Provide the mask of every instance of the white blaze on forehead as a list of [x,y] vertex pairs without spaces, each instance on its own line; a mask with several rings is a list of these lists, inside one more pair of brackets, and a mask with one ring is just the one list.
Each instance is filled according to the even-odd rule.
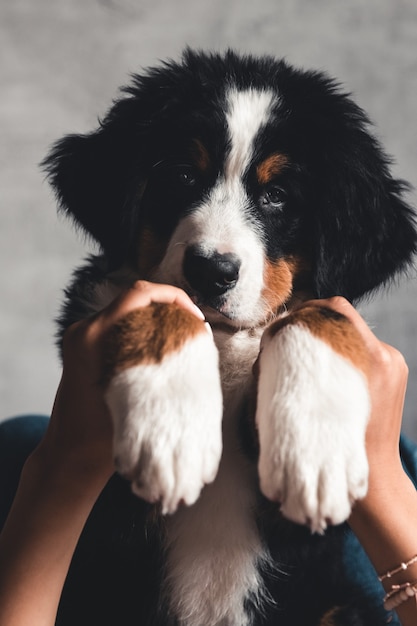
[[230,152],[227,160],[225,174],[227,178],[234,176],[242,176],[250,162],[253,150],[253,143],[256,136],[269,119],[271,107],[274,97],[273,92],[263,90],[249,89],[242,91],[232,88],[227,94],[226,98],[228,106],[226,116],[231,144]]
[[153,275],[153,279],[162,282],[170,282],[181,287],[187,288],[186,280],[183,274],[183,263],[185,250],[193,245],[208,256],[213,253],[225,254],[230,253],[237,255],[241,263],[237,285],[225,297],[221,312],[242,324],[254,324],[265,318],[266,306],[263,299],[265,250],[262,231],[253,220],[247,218],[252,201],[248,194],[242,179],[253,159],[254,145],[257,135],[267,125],[276,95],[271,91],[251,89],[241,90],[232,87],[226,94],[227,109],[226,118],[230,151],[226,159],[224,174],[219,177],[210,191],[206,193],[194,210],[183,217],[172,236],[164,258]]

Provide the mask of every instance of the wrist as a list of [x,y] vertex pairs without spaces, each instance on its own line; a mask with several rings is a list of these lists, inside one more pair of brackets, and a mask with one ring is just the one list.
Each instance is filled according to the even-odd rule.
[[69,481],[102,482],[104,485],[114,472],[112,446],[113,436],[111,419],[103,399],[96,387],[91,387],[88,392],[77,389],[74,393],[74,388],[66,382],[63,375],[55,400],[48,428],[43,439],[32,455],[32,461],[39,469],[47,474],[55,474],[63,481]]
[[73,449],[69,448],[64,450],[55,447],[47,435],[41,443],[28,458],[23,469],[23,473],[30,481],[54,490],[60,490],[78,499],[95,500],[99,495],[114,471],[112,462],[103,462],[104,452],[98,447],[90,446],[84,451],[80,448]]
[[399,461],[398,463],[392,463],[388,464],[382,463],[380,469],[374,464],[368,480],[368,489],[364,498],[355,502],[352,512],[352,519],[362,519],[366,520],[379,519],[381,516],[381,512],[392,510],[401,510],[403,507],[403,494],[409,492],[416,492],[410,480]]
[[[58,458],[58,454],[43,442],[27,459],[22,471],[17,492],[11,509],[0,537],[0,623],[15,624],[35,623],[45,625],[55,623],[56,613],[62,589],[74,551],[85,523],[107,479],[107,474],[102,471],[96,471],[68,462],[68,458]],[[34,615],[41,617],[34,620]]]
[[411,552],[416,553],[415,526],[414,521],[417,517],[417,499],[415,487],[401,466],[385,474],[385,480],[371,477],[368,492],[364,499],[355,503],[349,521],[350,526],[370,556],[378,572],[386,571],[394,564],[408,558]]

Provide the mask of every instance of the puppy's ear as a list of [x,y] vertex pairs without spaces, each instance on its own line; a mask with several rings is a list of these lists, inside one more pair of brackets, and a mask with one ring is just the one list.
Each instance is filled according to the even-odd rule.
[[99,244],[112,264],[120,264],[128,253],[129,244],[135,232],[135,212],[132,206],[138,201],[141,185],[139,175],[140,169],[137,152],[133,154],[132,140],[125,132],[119,132],[110,125],[107,125],[88,135],[70,135],[57,142],[42,164],[55,191],[61,210],[70,217]]
[[313,276],[315,292],[318,297],[342,295],[351,300],[357,299],[393,278],[410,264],[417,249],[417,235],[413,212],[403,197],[408,188],[407,184],[392,177],[389,170],[389,161],[378,143],[368,131],[369,122],[365,114],[348,99],[340,98],[339,104],[343,112],[343,122],[328,117],[320,129],[319,144],[315,161],[315,178],[320,182],[314,192],[316,208],[313,224]]

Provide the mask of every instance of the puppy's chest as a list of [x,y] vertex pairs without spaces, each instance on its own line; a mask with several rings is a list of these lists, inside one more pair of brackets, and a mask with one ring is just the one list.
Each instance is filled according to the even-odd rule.
[[[259,569],[266,556],[258,530],[255,513],[258,495],[256,466],[249,459],[242,445],[241,424],[246,418],[248,395],[252,382],[252,359],[229,346],[229,351],[220,349],[224,406],[223,421],[223,453],[215,481],[204,488],[197,502],[192,506],[183,508],[167,520],[166,546],[167,550],[166,582],[165,587],[169,595],[168,602],[172,612],[184,626],[244,625],[249,623],[245,605],[249,597],[258,598],[262,595],[262,586]],[[222,360],[222,353],[227,355]]]

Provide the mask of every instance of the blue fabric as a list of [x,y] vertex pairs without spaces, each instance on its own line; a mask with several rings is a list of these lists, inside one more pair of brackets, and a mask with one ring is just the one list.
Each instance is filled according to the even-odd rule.
[[46,429],[49,419],[46,415],[26,415],[13,418],[0,422],[0,529],[3,526],[14,497],[22,468],[26,459],[40,441]]
[[[360,586],[366,594],[375,599],[375,602],[382,604],[384,593],[382,586],[378,579],[377,575],[374,568],[358,540],[348,526],[346,526],[344,551],[345,565],[350,579]],[[417,446],[413,441],[402,435],[400,443],[400,449],[403,466],[417,488]],[[391,626],[401,626],[396,613],[392,611],[390,623]]]
[[417,446],[413,441],[406,437],[402,435],[400,448],[403,465],[410,477],[417,489]]

